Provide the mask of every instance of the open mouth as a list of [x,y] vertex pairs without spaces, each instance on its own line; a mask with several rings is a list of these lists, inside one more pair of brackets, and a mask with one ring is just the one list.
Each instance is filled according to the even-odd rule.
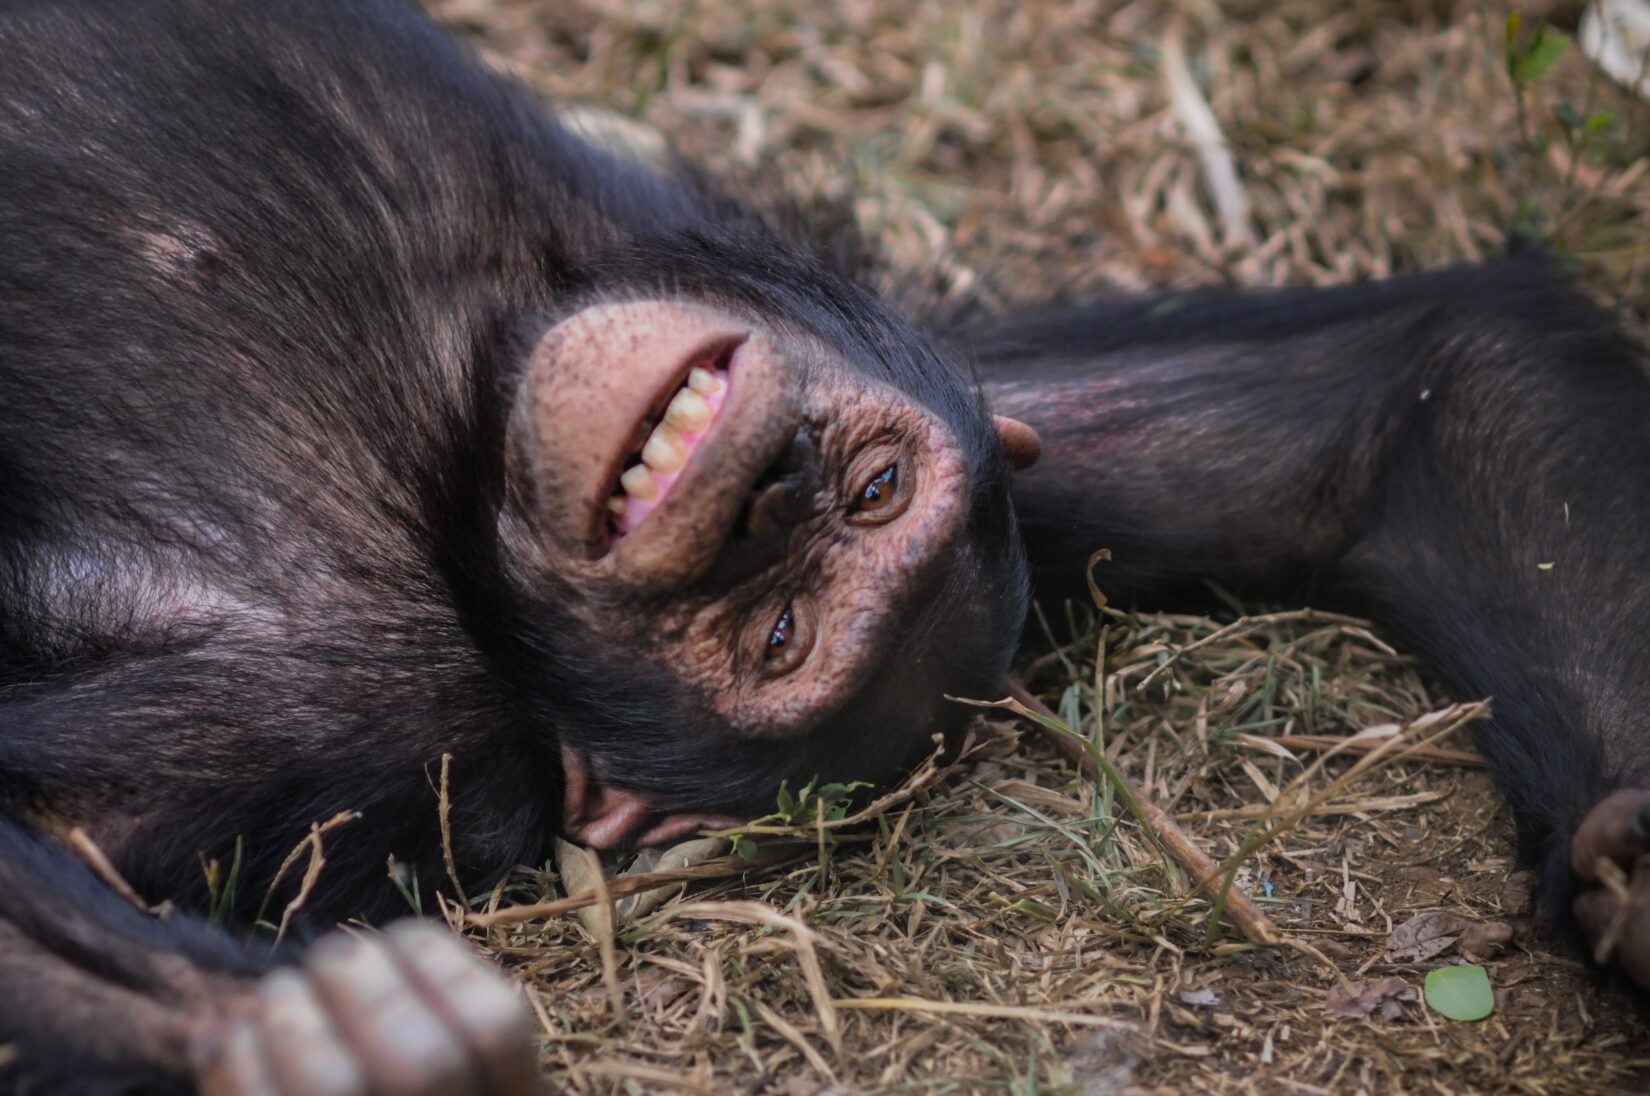
[[663,393],[651,411],[637,425],[635,446],[621,463],[606,502],[605,537],[609,548],[636,528],[657,509],[686,472],[697,449],[711,433],[732,388],[732,359],[744,339],[724,339],[693,357],[675,384]]

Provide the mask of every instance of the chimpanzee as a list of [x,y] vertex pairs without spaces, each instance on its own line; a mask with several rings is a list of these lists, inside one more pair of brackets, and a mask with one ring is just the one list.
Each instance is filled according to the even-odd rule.
[[[531,1092],[536,1082],[523,1013],[509,991],[441,932],[418,925],[271,952],[196,919],[207,910],[242,925],[292,905],[308,925],[392,918],[405,907],[385,862],[425,887],[446,876],[435,774],[450,778],[450,854],[461,883],[485,887],[561,832],[600,848],[658,842],[762,808],[781,779],[887,777],[967,715],[944,696],[998,694],[1033,590],[1058,597],[1102,545],[1114,554],[1100,581],[1114,599],[1168,604],[1210,578],[1265,597],[1300,595],[1373,613],[1463,696],[1493,695],[1497,718],[1482,736],[1556,911],[1596,939],[1616,912],[1598,863],[1630,864],[1647,846],[1645,551],[1636,535],[1650,524],[1650,386],[1611,320],[1533,258],[1339,291],[1156,300],[1025,311],[1003,322],[917,329],[838,267],[839,249],[796,241],[683,166],[645,165],[577,138],[520,90],[488,73],[401,0],[0,0],[0,822],[0,1037],[13,1090],[293,1093]],[[1650,913],[1633,909],[1613,958],[1650,982]],[[361,818],[326,834],[320,877],[282,869],[289,852],[341,811]]]

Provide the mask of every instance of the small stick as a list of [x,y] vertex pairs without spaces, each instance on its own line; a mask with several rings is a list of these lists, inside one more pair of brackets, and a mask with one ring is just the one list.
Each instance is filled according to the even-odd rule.
[[704,879],[727,878],[739,875],[761,866],[764,858],[760,854],[755,862],[731,856],[719,858],[691,867],[620,877],[606,882],[606,897],[600,896],[594,891],[585,891],[560,899],[499,909],[492,912],[464,914],[464,924],[484,928],[550,918],[596,904],[609,898],[615,900],[661,886]]
[[[1267,736],[1267,740],[1288,748],[1319,752],[1334,750],[1356,753],[1367,753],[1379,748],[1384,740],[1354,740],[1333,736],[1301,735],[1283,735],[1279,736]],[[1469,768],[1483,768],[1486,763],[1482,756],[1474,752],[1437,747],[1417,746],[1405,751],[1405,758],[1453,765]]]
[[870,998],[837,998],[833,1003],[837,1009],[873,1011],[905,1011],[934,1014],[1016,1019],[1042,1024],[1056,1023],[1115,1029],[1127,1032],[1138,1032],[1138,1026],[1132,1022],[1110,1017],[1071,1011],[1047,1010],[1031,1007],[991,1002],[965,1002],[904,997],[874,997]]
[[450,787],[450,767],[454,755],[445,752],[441,758],[440,780],[438,798],[438,810],[444,865],[461,907],[468,908],[469,901],[457,874],[452,845],[450,821],[451,808]]
[[584,858],[584,869],[580,874],[589,879],[596,899],[595,907],[598,912],[598,931],[596,936],[602,967],[602,979],[610,1000],[611,1011],[623,1031],[629,1031],[629,1018],[624,1006],[623,990],[619,979],[617,952],[615,943],[616,911],[613,899],[606,882],[601,861],[594,851],[573,846],[574,855]]
[[70,828],[66,837],[67,844],[99,877],[122,897],[138,909],[146,913],[152,912],[149,906],[117,870],[102,850],[80,826]]
[[284,906],[276,934],[276,944],[283,940],[293,917],[308,900],[326,863],[322,840],[325,835],[340,826],[361,818],[360,812],[345,809],[324,823],[311,823],[310,833],[297,845],[283,862],[270,884],[256,919],[261,921],[280,883],[289,869],[296,865],[307,847],[309,851],[309,863],[300,881],[297,894]]
[[[1224,883],[1220,867],[1204,853],[1172,817],[1145,798],[1126,776],[1118,772],[1114,778],[1146,817],[1164,848],[1198,888],[1218,902]],[[1263,911],[1241,890],[1233,886],[1226,892],[1226,911],[1246,938],[1255,945],[1273,947],[1285,943],[1285,938]],[[1039,730],[1092,781],[1098,781],[1101,775],[1097,765],[1079,742],[1037,723]],[[1010,684],[1010,695],[1023,706],[1043,717],[1058,721],[1058,717],[1017,681]]]
[[[1344,803],[1323,803],[1308,810],[1304,814],[1317,816],[1336,815],[1351,815],[1381,811],[1406,809],[1440,800],[1450,794],[1443,789],[1407,795],[1367,799]],[[1205,821],[1259,819],[1267,819],[1278,811],[1276,803],[1258,803],[1236,808],[1212,809],[1178,812],[1174,817],[1181,820],[1201,820]]]
[[1214,114],[1192,76],[1183,49],[1181,27],[1175,26],[1161,44],[1162,70],[1174,116],[1184,131],[1195,153],[1221,226],[1223,247],[1253,249],[1255,245],[1248,198],[1229,145]]

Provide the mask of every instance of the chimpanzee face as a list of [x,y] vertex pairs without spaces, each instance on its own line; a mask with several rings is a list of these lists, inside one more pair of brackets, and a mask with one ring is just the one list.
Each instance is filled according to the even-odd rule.
[[[826,336],[781,314],[762,314],[733,300],[605,299],[557,321],[537,340],[509,421],[510,539],[525,545],[535,580],[558,589],[577,628],[608,653],[601,664],[617,683],[658,690],[651,725],[673,725],[675,777],[649,777],[633,740],[652,736],[628,703],[631,725],[599,736],[563,730],[564,756],[571,782],[635,790],[623,824],[585,825],[587,841],[634,837],[639,819],[662,808],[678,812],[675,825],[654,825],[649,840],[691,828],[705,813],[759,805],[781,777],[882,777],[963,713],[944,696],[991,694],[1024,612],[1025,579],[1008,512],[1006,462],[990,421],[962,378],[912,336],[905,361],[892,361],[886,330],[867,339],[828,327]],[[590,802],[569,805],[569,814],[590,820]]]
[[532,370],[546,379],[519,408],[519,436],[529,436],[545,566],[575,592],[573,607],[589,627],[623,635],[624,646],[673,673],[743,738],[789,737],[804,733],[863,685],[898,642],[892,631],[910,623],[913,595],[930,592],[929,574],[949,561],[969,509],[967,459],[954,433],[938,416],[887,386],[852,376],[830,349],[799,333],[769,329],[698,304],[644,301],[590,306],[552,328],[537,348]]

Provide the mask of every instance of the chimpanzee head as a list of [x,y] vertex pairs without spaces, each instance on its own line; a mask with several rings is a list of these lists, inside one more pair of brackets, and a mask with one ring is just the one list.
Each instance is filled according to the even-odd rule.
[[589,844],[657,841],[769,805],[780,780],[884,778],[968,716],[949,696],[996,696],[1027,606],[1027,579],[1008,494],[1010,466],[1035,457],[1035,436],[1020,424],[993,420],[969,380],[867,292],[782,253],[771,241],[686,235],[629,249],[586,274],[588,286],[537,329],[508,415],[504,538],[524,587],[537,593],[542,648],[555,667],[542,708],[554,717],[568,782],[563,826]]

